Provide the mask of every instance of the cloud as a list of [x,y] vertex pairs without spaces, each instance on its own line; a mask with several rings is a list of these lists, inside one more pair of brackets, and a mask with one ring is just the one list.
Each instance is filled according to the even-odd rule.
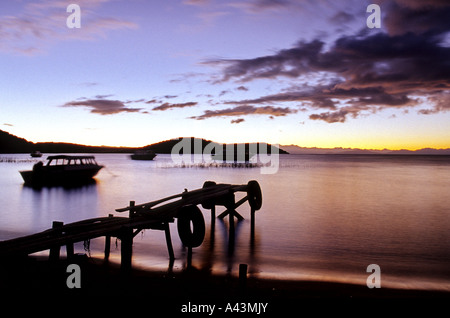
[[113,30],[138,28],[135,23],[111,17],[102,17],[92,13],[92,9],[98,7],[109,0],[92,0],[94,1],[81,0],[76,2],[81,8],[81,28],[75,30],[67,28],[66,21],[70,13],[65,12],[70,2],[55,0],[51,0],[45,1],[41,0],[36,2],[24,4],[22,11],[13,16],[9,15],[0,16],[0,51],[12,54],[34,55],[42,52],[57,41],[66,40],[92,40],[100,37],[104,37],[107,31]]
[[288,0],[248,0],[246,1],[237,1],[229,4],[229,6],[243,10],[243,11],[251,14],[255,14],[267,11],[275,11],[284,9],[288,8],[292,6],[293,2]]
[[199,103],[195,102],[188,102],[184,103],[176,103],[172,104],[168,103],[165,103],[159,106],[153,108],[152,110],[157,111],[162,111],[170,109],[177,108],[192,107],[197,105]]
[[428,98],[428,101],[433,104],[433,108],[429,109],[422,109],[417,112],[420,114],[428,115],[442,112],[446,112],[450,111],[450,91],[446,91],[439,94],[436,94]]
[[125,106],[125,103],[119,100],[97,99],[88,99],[81,101],[73,101],[65,103],[62,107],[85,107],[89,109],[93,113],[103,115],[110,115],[125,112],[140,112],[143,108],[130,108]]
[[210,1],[211,0],[183,0],[183,4],[197,6],[202,6],[209,5]]
[[[294,83],[290,88],[281,92],[252,99],[229,101],[225,104],[253,106],[271,104],[299,102],[299,107],[313,111],[327,109],[327,111],[309,115],[311,120],[321,120],[331,123],[345,122],[348,116],[357,117],[363,112],[374,113],[386,108],[401,108],[414,107],[425,101],[434,105],[432,109],[424,109],[418,112],[425,115],[449,110],[450,70],[450,47],[441,44],[450,32],[450,3],[437,0],[426,2],[397,0],[395,1],[381,1],[383,13],[385,20],[401,15],[401,23],[388,25],[387,32],[365,29],[355,34],[341,36],[328,45],[318,38],[307,41],[300,41],[291,48],[279,50],[272,54],[248,59],[220,59],[210,60],[203,63],[222,69],[220,75],[212,78],[214,85],[226,82],[247,83],[261,79],[270,80],[289,79]],[[312,87],[309,83],[310,78],[321,78],[324,73],[329,78],[325,81],[320,81]],[[336,14],[335,19],[348,20],[348,16]]]
[[235,119],[231,120],[231,122],[229,123],[234,124],[238,124],[245,121],[245,119],[241,118],[237,118],[239,119]]
[[313,114],[309,116],[310,119],[315,120],[321,120],[325,121],[329,123],[334,123],[338,122],[342,123],[345,122],[348,111],[344,109],[334,112],[326,112],[319,114]]
[[450,27],[450,6],[448,0],[432,0],[428,1],[412,0],[380,0],[378,2],[382,9],[383,13],[386,12],[384,16],[383,23],[390,35],[398,35],[412,32],[418,34],[431,33],[438,33],[447,32]]
[[192,119],[202,120],[207,118],[218,117],[238,116],[249,115],[264,115],[279,116],[283,116],[297,112],[297,110],[294,110],[287,107],[276,107],[272,106],[256,107],[249,105],[242,105],[231,108],[218,110],[206,110],[203,115],[190,117]]

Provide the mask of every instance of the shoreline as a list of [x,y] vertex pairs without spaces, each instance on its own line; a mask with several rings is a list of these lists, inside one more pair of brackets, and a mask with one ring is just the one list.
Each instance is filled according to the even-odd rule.
[[[75,255],[78,256],[70,261],[63,259],[53,263],[42,257],[29,257],[13,261],[1,260],[0,291],[4,300],[9,299],[13,300],[18,298],[31,300],[37,304],[48,302],[54,302],[59,304],[85,302],[98,307],[115,301],[136,303],[138,305],[151,305],[154,309],[163,308],[171,312],[180,312],[181,306],[189,304],[268,303],[273,310],[294,310],[300,304],[307,307],[330,303],[343,305],[359,303],[380,303],[400,304],[406,301],[415,305],[419,301],[450,301],[450,292],[445,291],[379,288],[370,289],[366,286],[343,283],[316,281],[297,281],[273,279],[247,278],[244,286],[240,278],[230,275],[217,275],[191,267],[180,272],[156,271],[138,268],[133,268],[128,272],[123,272],[118,264],[109,262],[96,258],[90,258],[84,255]],[[66,270],[69,264],[79,264],[81,276],[81,288],[67,288],[67,281],[72,272]]]

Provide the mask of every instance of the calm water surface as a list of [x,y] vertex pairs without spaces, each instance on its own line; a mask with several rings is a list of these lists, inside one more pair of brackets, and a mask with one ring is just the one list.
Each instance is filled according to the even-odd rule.
[[[0,155],[0,241],[49,229],[53,220],[69,222],[111,214],[119,215],[114,209],[127,206],[131,199],[139,204],[182,192],[186,188],[190,190],[200,188],[205,180],[212,180],[221,183],[245,184],[254,179],[260,183],[263,193],[263,207],[256,215],[255,237],[250,236],[249,206],[245,203],[237,210],[246,219],[236,224],[234,239],[229,239],[228,220],[216,220],[215,231],[211,232],[209,211],[204,210],[207,231],[203,246],[194,249],[192,265],[200,270],[236,275],[240,263],[248,263],[250,276],[292,279],[349,282],[365,285],[369,273],[365,271],[369,264],[378,264],[381,269],[381,285],[387,287],[438,289],[450,290],[450,156],[365,156],[281,155],[279,171],[274,174],[261,174],[259,168],[181,167],[172,163],[169,155],[158,155],[153,162],[133,161],[126,154],[96,154],[97,161],[106,166],[97,176],[95,184],[74,189],[54,188],[33,189],[25,187],[18,171],[30,169],[33,164],[28,155],[11,155]],[[147,230],[135,237],[133,248],[133,265],[153,269],[168,269],[169,261],[163,232]],[[186,250],[179,240],[175,224],[170,224],[176,259],[172,270],[183,270],[186,266]],[[103,238],[90,241],[90,256],[103,257]],[[113,242],[111,259],[120,262],[120,242]],[[85,253],[81,242],[76,247],[76,252]],[[224,209],[218,207],[217,215]]]

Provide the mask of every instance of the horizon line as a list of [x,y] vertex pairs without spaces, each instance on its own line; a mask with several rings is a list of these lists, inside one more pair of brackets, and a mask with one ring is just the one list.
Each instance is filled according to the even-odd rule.
[[26,140],[26,141],[34,144],[45,143],[49,143],[70,144],[74,145],[90,147],[121,148],[141,148],[157,144],[163,142],[177,139],[188,138],[201,139],[207,141],[224,144],[266,143],[266,144],[275,146],[280,147],[297,147],[304,150],[304,149],[331,150],[352,150],[375,151],[409,151],[413,152],[423,150],[450,150],[450,147],[444,147],[438,148],[426,146],[422,147],[412,148],[391,148],[383,147],[371,148],[351,147],[345,146],[323,147],[319,147],[315,146],[309,147],[291,143],[292,144],[282,144],[270,143],[263,141],[242,142],[224,143],[212,140],[208,138],[191,136],[182,136],[174,137],[155,142],[153,143],[140,146],[125,146],[127,145],[114,146],[102,144],[103,145],[95,144],[85,144],[73,142],[61,141],[37,141],[37,142],[29,140],[23,137],[20,137],[9,132],[5,130],[0,129],[0,130],[14,137]]

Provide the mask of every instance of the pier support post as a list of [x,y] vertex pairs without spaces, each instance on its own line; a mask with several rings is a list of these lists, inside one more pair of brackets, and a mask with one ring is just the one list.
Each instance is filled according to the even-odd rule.
[[174,255],[173,247],[172,245],[170,231],[169,222],[164,222],[164,226],[166,242],[168,250],[170,262],[173,262],[175,258]]
[[133,229],[131,228],[125,228],[120,232],[122,232],[120,236],[121,242],[121,269],[123,272],[127,272],[131,270],[132,256],[133,234]]
[[256,213],[255,209],[251,208],[251,237],[253,238],[255,234],[255,211]]
[[[56,261],[59,259],[60,255],[60,245],[50,248],[49,259],[51,261]],[[57,221],[53,221],[52,225],[52,229],[62,228],[60,227],[62,227],[64,223],[62,222]]]
[[129,210],[129,216],[130,218],[134,216],[135,212],[134,205],[135,207],[135,201],[130,201],[129,204],[130,209]]
[[247,279],[247,273],[248,265],[246,264],[240,264],[239,267],[239,290],[242,296],[244,296],[246,291]]
[[216,216],[215,205],[212,205],[211,208],[211,232],[214,233],[215,227],[215,220]]
[[192,264],[192,247],[190,246],[188,246],[187,262],[187,267],[190,268],[191,268]]
[[[107,262],[109,259],[110,253],[111,239],[111,235],[105,235],[105,243],[104,254],[104,258]],[[113,217],[113,214],[109,214],[108,217],[111,218]]]
[[74,243],[72,242],[68,242],[70,243],[66,244],[66,254],[68,259],[72,259],[74,256]]

